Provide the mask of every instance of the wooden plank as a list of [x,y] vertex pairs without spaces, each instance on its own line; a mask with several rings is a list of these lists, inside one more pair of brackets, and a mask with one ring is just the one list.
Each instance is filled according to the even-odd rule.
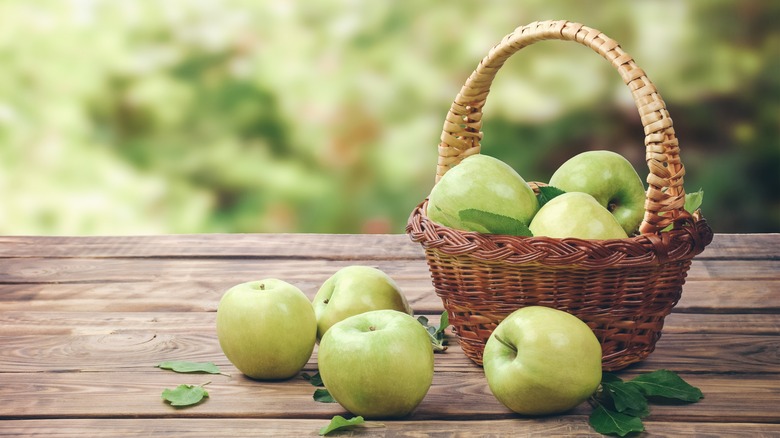
[[[412,278],[429,282],[430,276],[427,264],[419,260],[347,260],[334,261],[323,259],[238,259],[112,258],[71,258],[63,259],[41,258],[14,258],[4,260],[0,268],[0,283],[61,283],[65,282],[94,283],[119,282],[228,281],[237,282],[272,277],[287,279],[291,282],[314,281],[321,283],[340,268],[356,264],[362,264],[377,267],[397,279]],[[702,260],[693,262],[687,277],[687,281],[714,280],[778,280],[780,273],[780,260]]]
[[[412,241],[406,234],[363,235],[349,234],[334,235],[297,233],[299,234],[216,234],[141,236],[84,236],[74,237],[52,236],[0,236],[0,257],[37,257],[43,254],[53,257],[200,257],[321,258],[339,259],[368,258],[423,259],[422,246]],[[780,259],[780,233],[758,234],[715,234],[713,241],[697,259]]]
[[425,256],[422,247],[404,234],[371,235],[342,234],[338,235],[297,233],[293,234],[215,234],[136,236],[86,236],[72,237],[50,236],[0,236],[0,257],[38,257],[42,255],[55,258],[155,257],[164,258],[286,258],[306,259],[319,258],[331,260],[376,259],[394,260],[403,259],[421,259]]
[[[328,424],[328,420],[312,419],[277,419],[169,418],[139,419],[66,419],[44,420],[6,420],[0,423],[0,436],[44,436],[53,438],[116,437],[158,436],[230,438],[253,437],[291,437],[316,436],[318,430]],[[586,416],[568,415],[539,418],[517,418],[488,421],[481,420],[463,421],[454,420],[436,421],[383,420],[371,422],[372,426],[354,429],[348,436],[375,437],[415,437],[432,436],[461,437],[488,436],[559,436],[604,437],[589,427]],[[679,422],[645,421],[646,435],[661,437],[700,436],[727,436],[737,438],[760,438],[780,435],[780,425],[730,422],[703,422],[689,423]]]
[[[335,415],[349,415],[342,407],[335,403],[319,403],[312,400],[314,387],[300,377],[280,382],[260,382],[251,380],[236,372],[230,377],[218,375],[185,375],[162,370],[151,370],[143,373],[122,371],[102,372],[31,373],[15,373],[0,385],[0,398],[15,402],[0,404],[0,418],[26,419],[45,418],[167,418],[175,417],[196,418],[309,418],[328,419]],[[758,422],[779,423],[780,414],[776,407],[780,401],[780,380],[757,375],[705,375],[680,373],[685,380],[701,389],[706,397],[695,404],[677,405],[652,404],[649,421],[703,421]],[[413,420],[499,420],[517,417],[493,397],[483,373],[473,372],[461,373],[440,371],[434,374],[433,384],[425,398],[408,419]],[[210,397],[201,405],[188,409],[174,409],[160,399],[161,390],[183,384],[202,384],[206,382]],[[586,402],[569,412],[573,415],[589,415],[591,408]]]
[[[216,312],[95,312],[75,311],[71,312],[12,310],[0,313],[0,336],[37,335],[96,335],[118,333],[137,333],[152,332],[158,334],[181,334],[208,333],[215,328]],[[713,314],[673,313],[666,318],[663,332],[669,334],[780,335],[780,314]],[[427,312],[417,312],[418,315],[425,315],[432,325],[438,325],[440,314]]]
[[[128,281],[69,283],[28,283],[0,284],[0,312],[19,310],[62,311],[103,311],[107,312],[138,311],[142,312],[195,311],[215,311],[220,298],[227,289],[239,282],[253,278],[248,276],[229,279],[213,279],[205,276],[195,279],[126,282]],[[780,312],[780,280],[726,280],[688,280],[684,286],[681,299],[675,308],[674,312],[716,312],[721,313]],[[441,299],[435,294],[428,272],[420,270],[416,273],[401,273],[391,270],[392,275],[415,310],[419,312],[435,313],[443,310]],[[308,277],[301,273],[291,270],[276,273],[282,278],[296,285],[311,299],[334,268],[324,268]]]
[[754,260],[768,259],[775,260],[780,259],[780,233],[758,233],[750,234],[746,233],[744,234],[715,234],[712,242],[707,247],[704,252],[696,257],[703,259],[731,259]]
[[[241,281],[247,281],[250,277],[216,281],[208,279],[186,281],[78,283],[0,284],[0,312],[19,310],[59,311],[67,312],[78,311],[101,311],[108,312],[125,311],[155,311],[170,312],[215,311],[222,295],[231,287]],[[414,309],[420,312],[441,312],[443,308],[441,301],[435,294],[429,277],[418,277],[394,274],[393,277]],[[332,270],[323,270],[315,281],[298,274],[293,278],[286,276],[282,278],[298,287],[312,300],[318,290]]]
[[[139,370],[151,369],[161,361],[172,360],[210,361],[227,366],[227,360],[220,350],[214,326],[202,325],[197,334],[192,331],[176,332],[154,329],[126,329],[107,327],[84,330],[78,333],[41,335],[37,334],[19,334],[16,329],[0,336],[0,369],[5,372],[74,371],[107,372],[117,368]],[[647,370],[666,368],[678,371],[707,372],[780,373],[774,353],[780,349],[780,337],[773,334],[763,335],[747,335],[667,332],[663,334],[651,356],[642,363],[634,366],[634,369]],[[460,349],[455,338],[450,335],[448,352],[437,355],[437,369],[466,372],[474,370],[471,362]],[[309,363],[309,368],[316,368],[316,350]]]

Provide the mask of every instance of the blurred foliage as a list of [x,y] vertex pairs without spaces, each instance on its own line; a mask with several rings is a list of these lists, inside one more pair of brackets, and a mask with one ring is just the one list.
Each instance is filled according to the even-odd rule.
[[[402,232],[411,209],[427,195],[433,183],[438,139],[446,110],[468,75],[492,46],[519,25],[542,19],[563,18],[593,26],[616,39],[637,60],[664,96],[681,143],[687,190],[705,189],[704,214],[717,232],[780,232],[780,2],[708,0],[692,1],[522,1],[441,2],[430,0],[367,2],[352,0],[255,2],[249,0],[135,1],[85,0],[39,1],[5,0],[0,4],[0,234],[134,234],[224,232],[318,232],[337,233]],[[483,151],[509,162],[528,180],[544,181],[568,157],[587,149],[612,149],[625,155],[645,175],[641,125],[629,93],[609,64],[579,44],[547,42],[527,47],[509,60],[496,80],[486,106]]]

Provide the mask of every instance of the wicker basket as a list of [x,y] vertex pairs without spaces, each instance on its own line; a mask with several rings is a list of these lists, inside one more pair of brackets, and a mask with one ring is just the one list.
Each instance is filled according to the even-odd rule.
[[[467,356],[481,366],[484,343],[498,323],[511,312],[524,306],[541,305],[568,311],[586,322],[594,330],[602,345],[604,370],[616,370],[644,359],[654,350],[666,317],[677,303],[693,257],[701,252],[712,239],[712,231],[698,212],[692,216],[684,210],[683,165],[680,161],[678,143],[664,102],[644,73],[614,40],[591,28],[567,21],[543,21],[519,27],[490,50],[458,94],[446,118],[440,143],[436,180],[466,157],[480,152],[482,112],[493,79],[506,59],[522,48],[540,40],[556,39],[577,42],[590,48],[612,63],[631,91],[644,127],[648,175],[644,218],[638,235],[624,239],[604,240],[561,239],[483,234],[452,229],[431,221],[425,216],[427,199],[412,212],[406,230],[412,240],[423,245],[436,294],[441,298],[462,348]],[[659,231],[674,223],[672,231]]]

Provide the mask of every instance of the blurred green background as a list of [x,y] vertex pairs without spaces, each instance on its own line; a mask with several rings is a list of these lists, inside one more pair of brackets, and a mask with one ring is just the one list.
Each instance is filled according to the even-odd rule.
[[[401,233],[411,210],[426,196],[433,184],[438,140],[445,115],[462,84],[488,50],[516,27],[537,20],[562,18],[587,24],[618,40],[655,83],[667,104],[680,140],[688,191],[705,190],[703,213],[716,232],[780,232],[780,2],[770,1],[455,1],[411,0],[237,1],[77,0],[43,1],[3,0],[0,11],[0,233],[63,235],[245,232]],[[545,181],[566,158],[588,149],[610,149],[624,154],[645,177],[642,128],[629,93],[612,67],[593,52],[574,43],[544,42],[519,51],[500,71],[485,108],[483,152],[507,161],[528,180]]]

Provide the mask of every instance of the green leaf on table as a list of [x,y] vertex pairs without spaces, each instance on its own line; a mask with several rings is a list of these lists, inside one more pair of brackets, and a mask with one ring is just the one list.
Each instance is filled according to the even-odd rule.
[[646,396],[651,397],[659,397],[687,402],[695,402],[703,397],[701,390],[687,383],[675,373],[671,371],[662,369],[650,373],[642,374],[626,383],[637,386],[640,391]]
[[450,325],[449,322],[448,312],[446,310],[441,313],[439,326],[436,332],[437,336],[439,334],[443,334],[447,327]]
[[477,209],[465,209],[458,212],[460,220],[467,224],[474,224],[478,228],[485,228],[489,234],[499,234],[523,236],[531,236],[532,234],[526,225],[520,221],[514,218]]
[[[332,418],[330,423],[326,426],[319,430],[319,435],[323,436],[337,430],[341,430],[350,428],[361,425],[367,424],[362,416],[358,416],[348,419],[345,418],[339,415],[337,415]],[[376,423],[375,425],[379,426],[383,426],[382,424]]]
[[449,325],[448,316],[446,311],[444,311],[440,320],[439,327],[434,327],[429,324],[429,319],[422,315],[417,317],[417,321],[425,328],[428,333],[434,352],[444,352],[448,348],[445,344],[444,331]]
[[307,373],[303,373],[302,376],[305,380],[309,381],[313,386],[322,387],[324,386],[324,382],[323,384],[320,374],[318,372],[313,375],[311,375]]
[[602,387],[606,393],[608,393],[614,405],[615,411],[638,417],[646,417],[649,413],[649,409],[647,400],[643,394],[636,385],[632,385],[622,381],[602,381]]
[[602,405],[598,405],[593,411],[589,418],[589,422],[593,429],[602,434],[615,434],[621,437],[633,432],[641,432],[645,430],[641,418],[617,412],[607,408]]
[[539,192],[537,196],[540,208],[541,207],[554,198],[566,192],[556,187],[550,186],[540,186],[538,188]]
[[336,402],[327,389],[318,389],[314,391],[313,397],[314,401],[322,403],[334,403]]
[[199,362],[177,361],[165,361],[156,366],[160,368],[180,373],[199,373],[222,374],[218,367],[214,363],[208,362]]
[[194,405],[200,403],[204,397],[210,396],[204,387],[207,383],[203,385],[180,385],[174,389],[164,389],[162,393],[162,399],[166,401],[175,407],[184,407]]

